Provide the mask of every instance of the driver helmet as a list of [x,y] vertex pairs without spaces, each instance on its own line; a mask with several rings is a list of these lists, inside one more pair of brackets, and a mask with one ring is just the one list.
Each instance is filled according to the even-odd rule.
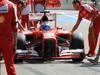
[[47,25],[43,25],[40,27],[44,30],[49,30],[50,28],[51,27]]

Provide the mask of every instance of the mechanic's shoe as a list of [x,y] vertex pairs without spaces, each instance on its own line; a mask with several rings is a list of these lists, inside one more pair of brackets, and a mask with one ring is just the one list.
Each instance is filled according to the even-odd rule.
[[94,65],[97,65],[98,64],[98,60],[92,59],[86,59]]
[[4,60],[0,60],[0,64],[3,64],[4,62]]

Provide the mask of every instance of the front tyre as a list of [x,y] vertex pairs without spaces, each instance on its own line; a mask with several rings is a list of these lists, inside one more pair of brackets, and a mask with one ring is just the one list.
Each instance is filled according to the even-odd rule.
[[74,49],[75,50],[80,49],[84,50],[80,53],[78,54],[80,54],[80,58],[72,58],[73,62],[79,62],[83,61],[85,52],[84,49],[84,42],[82,36],[82,34],[74,34],[73,33],[72,38],[70,49]]

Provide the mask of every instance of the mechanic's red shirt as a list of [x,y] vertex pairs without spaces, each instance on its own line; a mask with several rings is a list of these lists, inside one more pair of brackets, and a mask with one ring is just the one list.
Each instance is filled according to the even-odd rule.
[[84,18],[88,20],[91,20],[93,16],[94,15],[90,12],[94,11],[97,12],[97,9],[96,9],[92,7],[87,4],[83,5],[85,6],[81,6],[81,9],[79,13],[79,17]]
[[[6,0],[2,0],[2,2],[0,2],[0,35],[10,35],[14,32],[16,32],[16,24],[15,24],[17,20],[17,18],[16,13],[15,15],[16,9],[12,7],[14,6],[15,7],[13,3],[10,2],[9,4]],[[5,3],[6,1],[6,5]]]
[[32,4],[34,1],[35,0],[27,0],[27,4]]
[[57,7],[61,7],[61,3],[60,0],[47,0],[46,3],[46,7],[51,8]]
[[44,5],[45,4],[45,0],[33,0],[33,1],[35,5],[39,3],[40,4]]
[[19,0],[13,0],[12,2],[16,4]]

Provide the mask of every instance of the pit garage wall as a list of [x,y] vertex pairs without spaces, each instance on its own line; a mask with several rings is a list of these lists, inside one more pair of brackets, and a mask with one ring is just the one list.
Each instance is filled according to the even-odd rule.
[[[68,10],[73,10],[72,3],[73,0],[60,0],[61,4],[61,7],[59,8],[46,8],[49,9],[56,9],[61,10],[65,10],[70,9]],[[83,4],[87,3],[91,3],[91,0],[80,0],[82,3]],[[100,8],[100,0],[96,0],[97,2],[97,6],[96,6],[99,10]]]
[[57,8],[46,8],[49,9],[55,9],[64,10],[69,9],[73,9],[72,5],[72,1],[74,0],[60,0],[61,4],[61,7]]

